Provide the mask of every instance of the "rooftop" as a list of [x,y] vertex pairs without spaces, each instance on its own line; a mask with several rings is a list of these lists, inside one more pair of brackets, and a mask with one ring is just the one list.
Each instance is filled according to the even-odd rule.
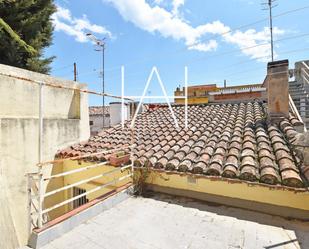
[[[103,106],[90,106],[89,109],[89,115],[103,115]],[[105,114],[107,114],[111,111],[110,110],[109,106],[105,106]]]
[[[255,101],[230,104],[198,105],[192,105],[188,107],[188,129],[184,129],[184,106],[172,106],[181,128],[176,128],[170,111],[168,107],[162,106],[138,115],[135,126],[133,149],[133,158],[135,166],[147,166],[167,171],[188,172],[199,175],[214,176],[221,178],[235,178],[242,181],[258,182],[271,185],[283,185],[295,188],[300,188],[307,185],[307,180],[303,177],[301,160],[294,150],[292,144],[297,133],[294,127],[303,124],[290,113],[289,119],[283,118],[281,122],[276,124],[267,121],[267,105],[262,102]],[[118,125],[102,132],[96,136],[92,137],[86,142],[75,145],[58,153],[58,157],[80,156],[86,153],[93,153],[108,149],[131,144],[130,121],[126,121],[124,130]],[[101,161],[108,160],[108,156],[101,156],[90,157],[88,160],[97,160]]]
[[215,249],[220,248],[309,248],[309,229],[304,222],[293,221],[274,216],[231,207],[216,205],[182,197],[174,197],[162,194],[154,194],[152,198],[132,197],[78,226],[66,234],[43,247],[43,249],[100,248],[135,248],[139,249],[152,248],[206,248],[204,247]]

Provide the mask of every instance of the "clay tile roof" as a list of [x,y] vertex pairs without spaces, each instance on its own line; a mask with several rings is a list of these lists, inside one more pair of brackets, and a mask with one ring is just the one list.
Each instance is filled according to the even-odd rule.
[[[294,127],[300,123],[294,116],[290,115],[289,119],[282,119],[280,123],[274,124],[269,123],[266,118],[267,104],[259,102],[244,103],[204,105],[194,105],[188,106],[188,129],[184,129],[184,106],[172,106],[181,128],[176,128],[168,107],[162,106],[156,109],[139,114],[136,120],[132,150],[134,158],[133,159],[135,166],[141,167],[146,165],[152,167],[170,171],[190,172],[194,174],[210,175],[227,178],[238,178],[242,180],[274,185],[284,185],[297,188],[306,186],[306,182],[301,169],[305,169],[291,144],[297,133]],[[124,130],[118,125],[102,132],[85,143],[78,144],[59,152],[57,156],[63,158],[71,156],[80,155],[84,153],[116,148],[122,145],[131,143],[131,132],[129,128],[130,122],[126,121]],[[108,160],[107,156],[94,158],[94,160]]]
[[[89,109],[89,115],[102,115],[103,113],[103,107],[101,106],[90,106]],[[105,106],[105,114],[109,114],[109,106]]]

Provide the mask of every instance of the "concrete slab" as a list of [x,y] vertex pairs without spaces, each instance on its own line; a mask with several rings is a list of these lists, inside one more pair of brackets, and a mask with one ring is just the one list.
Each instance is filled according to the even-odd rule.
[[[29,239],[28,244],[31,248],[40,248],[46,245],[50,242],[62,236],[65,237],[69,236],[68,232],[77,227],[84,222],[90,219],[115,206],[126,199],[131,198],[133,189],[129,187],[113,194],[106,199],[102,200],[91,206],[66,218],[66,219],[49,227],[40,231],[33,231]],[[88,244],[88,240],[81,241],[82,237],[77,241],[81,245]],[[76,244],[73,238],[73,242],[65,241],[71,245],[71,243]]]
[[182,197],[174,197],[162,194],[155,194],[148,198],[133,197],[126,200],[71,230],[70,232],[44,246],[43,249],[106,248],[121,249],[130,248],[139,249],[172,248],[184,248],[188,249],[199,248],[251,248],[309,248],[309,223],[285,219],[273,216],[245,210],[223,206],[210,204]]

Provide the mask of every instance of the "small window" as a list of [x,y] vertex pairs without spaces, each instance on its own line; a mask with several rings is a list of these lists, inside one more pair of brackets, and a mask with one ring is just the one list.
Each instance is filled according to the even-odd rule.
[[[87,203],[88,202],[88,198],[87,200],[86,195],[83,196],[73,201],[73,207],[74,209],[83,205]],[[81,188],[73,187],[73,197],[79,196],[80,195],[86,193],[86,190]]]
[[95,123],[93,121],[89,121],[89,124],[92,125]]

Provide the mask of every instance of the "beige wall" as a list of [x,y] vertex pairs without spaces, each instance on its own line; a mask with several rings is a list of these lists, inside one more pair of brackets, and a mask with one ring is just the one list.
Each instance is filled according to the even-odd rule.
[[[0,244],[0,248],[11,248],[26,244],[27,238],[27,204],[26,181],[25,174],[29,172],[35,172],[37,169],[35,165],[38,161],[39,119],[38,121],[39,105],[39,88],[36,84],[32,84],[23,80],[0,75],[0,190],[0,231],[1,235]],[[86,94],[77,91],[52,88],[43,86],[43,113],[44,117],[43,134],[43,160],[52,160],[57,150],[64,148],[71,144],[88,139],[89,133],[88,98]],[[0,65],[0,73],[8,74],[24,78],[29,78],[34,80],[73,87],[87,87],[72,81],[62,80],[45,75],[3,65]]]

